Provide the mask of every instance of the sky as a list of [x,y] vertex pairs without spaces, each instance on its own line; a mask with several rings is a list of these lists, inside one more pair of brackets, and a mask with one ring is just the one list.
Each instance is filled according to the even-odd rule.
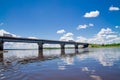
[[29,37],[42,39],[57,40],[62,40],[66,41],[73,40],[79,42],[98,43],[98,44],[113,43],[119,43],[120,41],[120,0],[0,0],[0,35],[3,35],[3,33],[7,33],[11,34],[16,37],[18,36],[25,37]]

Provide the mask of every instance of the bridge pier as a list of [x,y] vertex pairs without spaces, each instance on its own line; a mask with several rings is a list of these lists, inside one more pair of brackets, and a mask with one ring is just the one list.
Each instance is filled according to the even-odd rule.
[[41,50],[38,50],[38,59],[41,60],[44,58],[43,53],[43,49],[39,49]]
[[4,58],[3,54],[3,51],[0,51],[0,62],[3,62],[3,56]]
[[75,44],[75,53],[78,53],[78,44]]
[[61,49],[61,55],[65,55],[65,49]]
[[65,44],[60,44],[61,48],[61,51],[63,49],[64,51],[65,47]]
[[3,51],[4,42],[2,41],[0,41],[0,51]]
[[43,52],[43,43],[38,43],[38,50],[39,52]]
[[89,45],[90,44],[87,44],[83,45],[83,48],[87,48]]
[[78,49],[78,44],[75,44],[75,49]]
[[64,55],[65,53],[65,44],[60,44],[61,48],[61,55]]
[[38,43],[38,57],[41,61],[43,58],[43,44],[45,43]]

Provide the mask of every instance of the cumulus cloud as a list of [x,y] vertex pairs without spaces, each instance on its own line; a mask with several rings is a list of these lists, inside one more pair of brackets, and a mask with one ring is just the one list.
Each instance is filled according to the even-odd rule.
[[120,38],[119,34],[113,31],[111,30],[113,29],[107,28],[102,28],[96,35],[91,38],[86,38],[81,36],[76,38],[78,39],[75,41],[80,42],[84,42],[93,43],[102,44],[115,43],[119,43],[120,42]]
[[[78,36],[75,40],[74,35],[75,34],[68,32],[70,33],[62,34],[64,35],[60,37],[60,40],[63,41],[68,41],[72,40],[73,42],[73,40],[77,42],[91,43],[98,44],[105,44],[116,43],[120,43],[120,37],[119,33],[118,33],[114,31],[110,28],[102,28],[99,32],[92,37],[91,38],[87,38],[82,36]],[[86,25],[89,26],[94,26],[94,25],[90,23],[91,24]]]
[[58,29],[57,34],[61,34],[65,33],[65,30],[63,29],[60,30],[59,31]]
[[14,37],[20,37],[18,36],[17,36],[14,34],[8,32],[2,29],[0,31],[0,36],[8,35]]
[[85,29],[89,26],[85,24],[83,25],[79,25],[77,28],[77,30],[81,29]]
[[111,35],[115,33],[115,32],[110,29],[111,28],[105,28],[107,29],[103,28],[99,31],[101,32],[98,32],[97,36],[102,37],[104,36],[105,38],[107,35]]
[[82,29],[86,29],[86,28],[94,26],[94,24],[90,23],[87,25],[88,24],[80,25],[77,27],[77,30]]
[[91,23],[89,23],[89,27],[90,25],[91,27],[95,25]]
[[27,38],[34,39],[39,39],[36,37],[29,37]]
[[90,18],[99,16],[100,12],[97,10],[95,11],[93,11],[85,13],[84,17],[86,18]]
[[90,39],[89,43],[90,42],[91,42],[103,44],[104,43],[105,44],[110,43],[114,43],[119,42],[115,40],[118,38],[120,39],[119,34],[113,31],[111,30],[113,29],[108,28],[104,29],[106,28],[102,28],[97,34],[94,38]]
[[87,38],[80,36],[78,37],[77,38],[76,42],[87,42]]
[[24,43],[12,42],[7,42],[4,44],[6,50],[7,49],[37,49],[38,47],[38,45],[34,43]]
[[73,37],[74,34],[69,32],[65,34],[61,37],[60,38],[61,41],[65,41],[74,40]]
[[118,28],[116,29],[120,28],[120,26],[115,26],[115,28]]
[[109,9],[109,11],[116,11],[120,10],[120,8],[118,7],[110,6]]

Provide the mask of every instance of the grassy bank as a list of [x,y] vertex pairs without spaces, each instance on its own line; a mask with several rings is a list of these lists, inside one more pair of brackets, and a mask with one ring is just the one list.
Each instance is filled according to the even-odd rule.
[[116,43],[112,44],[90,44],[89,46],[93,48],[97,48],[108,47],[120,47],[120,43]]

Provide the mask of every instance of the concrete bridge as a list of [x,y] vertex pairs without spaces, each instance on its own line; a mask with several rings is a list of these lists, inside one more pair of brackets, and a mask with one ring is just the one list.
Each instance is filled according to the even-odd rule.
[[83,48],[87,48],[89,44],[87,43],[74,42],[72,41],[73,42],[69,41],[63,41],[51,40],[37,39],[26,38],[16,37],[8,37],[0,36],[0,51],[3,51],[4,49],[4,45],[2,45],[6,42],[16,42],[29,43],[37,43],[38,44],[38,48],[39,50],[43,50],[43,44],[60,44],[61,48],[61,50],[64,50],[65,49],[65,45],[70,44],[70,45],[74,45],[75,46],[75,50],[76,48],[77,50],[79,45],[83,45]]
[[61,55],[64,55],[65,53],[65,45],[69,45],[68,44],[76,46],[75,47],[75,51],[77,54],[78,50],[78,46],[81,45],[83,45],[83,48],[87,48],[89,44],[87,43],[72,42],[66,41],[62,41],[50,40],[36,39],[24,38],[12,37],[8,37],[0,36],[0,62],[3,61],[4,46],[4,43],[7,42],[16,42],[29,43],[37,43],[38,44],[38,48],[39,58],[43,58],[43,44],[60,44],[61,48]]

